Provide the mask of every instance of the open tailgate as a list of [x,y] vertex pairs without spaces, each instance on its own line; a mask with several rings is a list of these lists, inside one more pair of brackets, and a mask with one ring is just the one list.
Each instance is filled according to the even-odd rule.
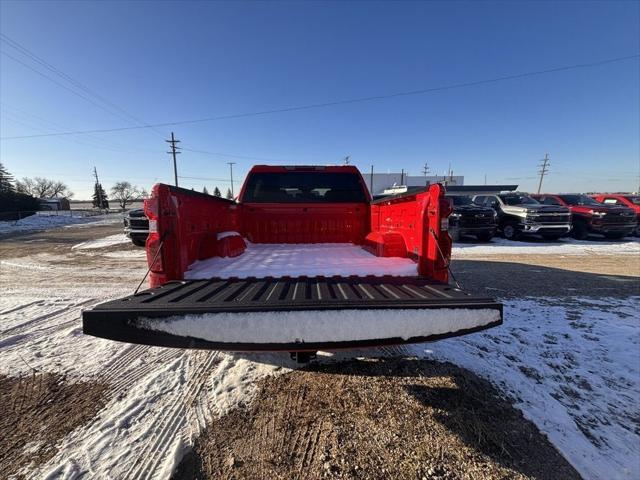
[[502,305],[489,298],[474,297],[454,287],[421,277],[302,277],[227,279],[176,281],[126,297],[101,304],[82,313],[84,334],[119,341],[168,347],[245,351],[304,351],[327,350],[421,342],[465,334],[502,324]]

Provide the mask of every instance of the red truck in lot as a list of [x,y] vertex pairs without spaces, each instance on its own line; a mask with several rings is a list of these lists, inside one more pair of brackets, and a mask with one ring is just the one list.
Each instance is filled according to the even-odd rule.
[[636,214],[630,209],[619,205],[603,204],[586,195],[580,194],[538,194],[531,196],[543,204],[550,205],[560,205],[570,208],[572,215],[572,236],[577,239],[585,239],[591,234],[601,234],[608,238],[619,239],[633,233],[637,225]]
[[625,206],[632,209],[636,215],[637,224],[635,232],[635,236],[640,236],[640,195],[635,194],[596,194],[591,196],[597,201],[606,205],[612,205]]
[[146,245],[151,288],[118,300],[110,301],[83,312],[83,332],[108,339],[171,347],[216,349],[236,351],[277,351],[304,352],[418,342],[469,333],[501,324],[503,306],[491,299],[471,296],[448,282],[452,242],[446,230],[452,206],[440,184],[418,191],[373,201],[357,168],[350,166],[255,166],[249,172],[236,202],[164,184],[155,185],[145,207],[150,232]]

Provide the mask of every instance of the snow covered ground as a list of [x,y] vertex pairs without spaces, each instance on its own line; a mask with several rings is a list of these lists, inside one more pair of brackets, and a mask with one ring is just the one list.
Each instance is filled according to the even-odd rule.
[[490,255],[550,254],[567,255],[587,255],[591,254],[602,255],[640,255],[640,240],[629,237],[621,241],[587,240],[576,240],[567,238],[556,241],[512,241],[500,238],[494,238],[490,243],[455,243],[452,250],[452,258],[458,257]]
[[[45,478],[73,478],[80,473],[117,478],[147,478],[154,472],[165,479],[189,444],[213,417],[250,400],[255,382],[266,375],[282,373],[293,367],[285,355],[244,355],[176,350],[116,343],[83,335],[78,321],[81,309],[99,303],[100,299],[63,297],[42,301],[35,291],[22,296],[3,297],[0,301],[0,316],[3,320],[0,347],[0,372],[12,375],[38,370],[65,373],[72,378],[97,378],[115,384],[113,396],[95,420],[65,437],[58,453],[39,473]],[[408,354],[448,361],[469,369],[495,383],[553,443],[586,479],[636,479],[640,446],[637,411],[640,394],[640,334],[637,312],[640,308],[640,297],[625,300],[576,298],[559,305],[551,300],[527,299],[505,302],[505,324],[495,329],[455,339],[399,348],[347,352],[319,357],[325,362],[363,355]]]
[[[189,445],[211,419],[251,399],[256,381],[265,376],[287,371],[287,365],[294,366],[286,356],[280,356],[274,361],[268,360],[256,362],[224,353],[177,350],[118,343],[82,335],[80,323],[81,310],[107,299],[91,297],[72,298],[74,294],[53,298],[36,289],[28,289],[21,295],[1,296],[0,301],[0,373],[16,376],[34,371],[62,373],[71,380],[80,378],[107,382],[112,385],[110,399],[104,409],[88,424],[74,431],[63,440],[57,455],[37,472],[24,472],[29,478],[70,479],[83,475],[87,478],[167,478],[184,453],[185,446]],[[131,292],[127,289],[104,292],[111,298]],[[88,295],[97,293],[89,288]]]
[[559,302],[553,299],[527,299],[505,302],[505,323],[500,327],[468,336],[411,347],[417,355],[451,362],[475,372],[495,384],[512,399],[528,419],[532,420],[585,479],[634,479],[640,474],[640,419],[638,415],[640,390],[640,296],[627,299],[602,298],[598,299],[576,297]]
[[[123,244],[127,244],[132,241],[122,233],[123,234],[117,234],[98,239],[80,243],[72,246],[72,250],[91,250],[100,249],[116,245]],[[139,250],[143,252],[143,250]]]
[[42,230],[79,224],[105,224],[122,222],[122,213],[117,213],[102,215],[87,215],[86,213],[74,211],[61,212],[57,215],[50,212],[37,212],[36,214],[17,221],[0,221],[0,235],[18,232],[24,232]]
[[[59,445],[59,453],[37,472],[23,472],[30,478],[167,478],[187,447],[212,418],[251,400],[256,380],[295,368],[286,355],[247,355],[177,350],[118,343],[82,335],[80,319],[82,309],[130,293],[146,270],[144,249],[134,249],[114,228],[99,239],[70,242],[65,253],[40,251],[41,242],[34,244],[33,254],[1,257],[0,264],[0,373],[14,376],[38,370],[65,374],[71,380],[78,378],[106,382],[113,387],[107,404],[92,421],[68,434]],[[525,413],[586,479],[633,479],[640,473],[640,318],[640,297],[599,298],[576,295],[571,297],[505,299],[505,323],[501,327],[463,337],[420,345],[320,355],[321,361],[333,361],[360,355],[413,355],[453,362],[491,380]],[[585,256],[579,262],[587,262],[589,253],[624,255],[625,262],[638,252],[638,242],[591,242],[563,241],[557,244],[495,240],[493,245],[456,244],[453,255],[483,256],[501,248],[504,255],[539,253]],[[87,224],[68,227],[85,231]],[[275,264],[287,265],[275,256]]]

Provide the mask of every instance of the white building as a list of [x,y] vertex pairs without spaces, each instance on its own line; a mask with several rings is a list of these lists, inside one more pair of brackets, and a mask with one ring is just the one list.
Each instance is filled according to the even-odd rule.
[[[460,186],[464,185],[464,176],[446,176],[442,175],[436,176],[412,175],[402,174],[401,172],[393,173],[375,173],[372,175],[366,172],[361,172],[367,186],[372,195],[381,193],[386,189],[393,188],[394,184],[398,186],[403,185],[409,187],[423,186],[434,183],[444,183],[448,185]],[[373,189],[371,184],[373,180]]]

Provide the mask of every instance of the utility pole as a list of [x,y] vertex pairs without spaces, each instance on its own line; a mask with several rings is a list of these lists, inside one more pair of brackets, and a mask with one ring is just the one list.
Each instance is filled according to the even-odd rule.
[[487,185],[487,176],[485,172],[484,177],[484,185]]
[[428,185],[427,177],[430,170],[427,162],[425,162],[425,163],[422,170],[425,177],[425,185]]
[[400,186],[404,185],[404,169],[401,169],[401,173]]
[[230,174],[231,186],[231,190],[232,196],[234,196],[234,192],[233,175],[233,165],[237,162],[226,162],[229,164],[230,168]]
[[177,166],[176,155],[181,153],[176,145],[181,141],[174,139],[174,134],[175,133],[171,132],[171,140],[164,140],[171,145],[171,151],[167,154],[172,154],[173,158],[175,185],[177,188],[178,184]]
[[374,169],[374,165],[371,165],[370,180],[370,191],[372,197],[373,195],[373,181]]
[[94,174],[96,181],[96,189],[98,196],[99,204],[99,208],[102,210],[104,204],[102,196],[102,188],[100,184],[98,176],[96,167],[94,165]]
[[540,193],[544,176],[548,173],[548,167],[550,166],[549,159],[549,154],[545,154],[545,158],[541,161],[543,162],[540,166],[541,170],[539,171],[540,179],[537,191],[538,195]]
[[344,165],[350,165],[350,155],[348,155],[344,157],[343,162],[344,160]]

